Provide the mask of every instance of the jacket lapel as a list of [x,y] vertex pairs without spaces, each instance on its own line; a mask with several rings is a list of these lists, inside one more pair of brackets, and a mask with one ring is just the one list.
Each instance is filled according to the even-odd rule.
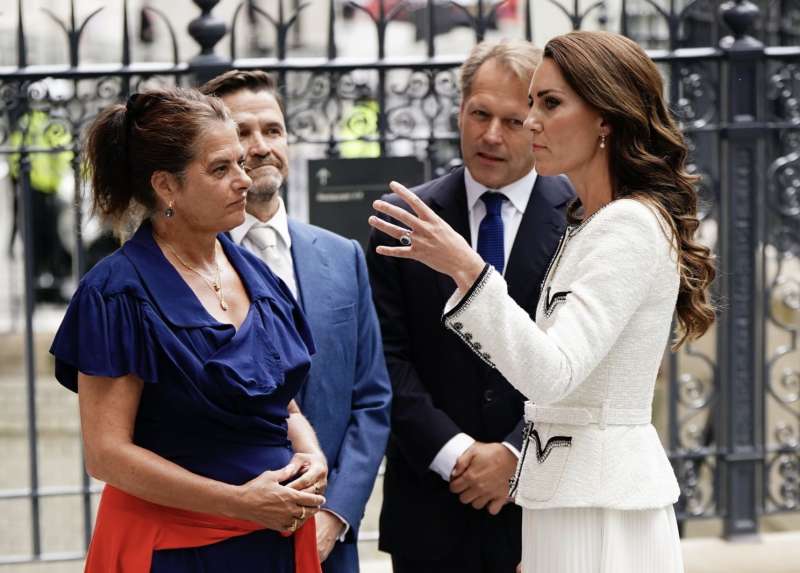
[[[324,318],[320,316],[323,311],[330,306],[330,291],[324,287],[329,265],[328,258],[318,245],[316,236],[306,228],[289,219],[289,230],[292,242],[291,251],[295,274],[297,280],[300,302],[313,333],[320,326],[324,326]],[[308,391],[308,387],[312,381],[311,377],[302,387],[296,398],[301,408]]]
[[317,238],[307,230],[290,219],[289,224],[289,231],[292,242],[291,250],[295,274],[298,284],[300,303],[306,315],[309,316],[317,312],[319,308],[324,308],[326,301],[319,298],[326,296],[326,289],[321,288],[328,264],[328,260],[317,246]]
[[546,177],[538,176],[535,183],[512,248],[505,275],[511,297],[533,318],[540,293],[539,292],[543,275],[563,231],[564,221],[562,210],[563,200],[559,194],[552,193]]

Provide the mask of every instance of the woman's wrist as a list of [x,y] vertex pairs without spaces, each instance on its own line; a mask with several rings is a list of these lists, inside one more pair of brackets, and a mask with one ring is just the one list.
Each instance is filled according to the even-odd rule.
[[245,511],[242,509],[247,507],[247,502],[245,501],[247,494],[248,484],[239,485],[225,484],[221,484],[222,487],[217,502],[217,513],[225,517],[236,519],[243,519]]
[[455,282],[459,291],[463,293],[467,292],[472,286],[478,278],[483,270],[486,264],[478,254],[473,251],[473,255],[450,276]]

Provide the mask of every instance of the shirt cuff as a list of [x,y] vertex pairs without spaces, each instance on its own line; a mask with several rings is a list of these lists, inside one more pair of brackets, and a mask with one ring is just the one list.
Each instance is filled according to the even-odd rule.
[[465,433],[458,433],[443,446],[428,467],[442,477],[445,481],[449,482],[453,471],[458,459],[475,441],[472,437]]
[[330,509],[326,508],[322,508],[322,511],[325,511],[331,514],[341,521],[344,526],[344,529],[340,535],[336,540],[340,542],[344,542],[347,534],[350,528],[349,523],[340,515],[334,511]]
[[503,447],[504,446],[508,449],[514,454],[517,459],[519,459],[521,455],[518,449],[512,444],[508,442],[502,442]]

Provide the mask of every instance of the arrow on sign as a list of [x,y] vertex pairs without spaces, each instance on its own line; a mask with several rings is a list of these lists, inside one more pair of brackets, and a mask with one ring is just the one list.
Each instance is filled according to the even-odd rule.
[[331,175],[331,173],[328,169],[323,167],[323,168],[317,171],[316,176],[319,182],[322,186],[326,186],[329,179]]

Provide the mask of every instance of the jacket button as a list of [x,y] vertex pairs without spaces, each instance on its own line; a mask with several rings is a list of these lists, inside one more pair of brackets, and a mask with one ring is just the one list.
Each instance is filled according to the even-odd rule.
[[495,392],[491,389],[487,389],[484,393],[484,401],[488,403],[493,401]]

